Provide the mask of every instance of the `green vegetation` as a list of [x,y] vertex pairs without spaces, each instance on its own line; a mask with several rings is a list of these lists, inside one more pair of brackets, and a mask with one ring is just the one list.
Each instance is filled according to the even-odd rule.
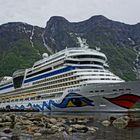
[[101,48],[101,52],[105,53],[108,59],[108,63],[110,67],[110,70],[117,75],[123,79],[127,81],[136,80],[136,76],[133,70],[134,69],[134,65],[133,63],[136,57],[136,53],[134,51],[132,47],[126,45],[122,46],[121,45],[117,45],[116,41],[114,41],[114,40],[117,35],[113,30],[106,28],[95,27],[97,28],[91,31],[87,34],[86,38],[88,38],[88,43],[91,47],[92,48],[96,48],[96,46],[100,47]]
[[[134,70],[134,62],[136,58],[136,54],[133,49],[134,43],[128,38],[131,37],[135,41],[135,45],[138,46],[139,31],[135,29],[135,33],[133,27],[130,31],[130,26],[120,23],[111,21],[103,17],[97,18],[97,19],[80,23],[69,23],[66,19],[65,23],[63,17],[60,25],[59,23],[61,19],[57,20],[51,20],[51,24],[50,22],[45,29],[38,27],[34,27],[34,34],[32,34],[33,26],[21,23],[10,23],[1,26],[0,31],[0,77],[6,75],[12,75],[14,71],[31,67],[35,61],[41,59],[43,53],[45,52],[49,53],[46,47],[44,47],[42,36],[43,33],[47,43],[51,48],[55,51],[64,49],[66,47],[74,47],[79,45],[77,41],[77,37],[85,38],[90,47],[95,49],[96,46],[101,48],[101,52],[105,53],[108,59],[108,63],[110,67],[111,71],[123,79],[129,81],[136,80],[136,76]],[[30,41],[31,34],[33,35],[32,39],[33,43],[33,47]],[[51,26],[54,24],[56,26]]]
[[45,52],[47,52],[47,49],[41,44],[36,41],[34,45],[34,47],[32,47],[30,41],[26,39],[21,39],[19,40],[13,44],[13,45],[7,52],[3,52],[3,55],[0,56],[1,61],[0,62],[0,76],[8,75],[12,75],[14,71],[18,70],[19,69],[23,69],[31,67],[35,61],[40,59],[42,54]]
[[[3,53],[0,57],[1,61],[0,62],[0,76],[8,75],[12,75],[13,72],[19,69],[23,69],[31,67],[35,61],[40,59],[42,54],[45,52],[49,53],[48,52],[47,49],[37,40],[34,41],[34,47],[32,47],[30,41],[25,39],[21,39],[16,42],[13,45],[10,49]],[[131,80],[135,80],[136,78],[136,76],[133,71],[133,62],[136,57],[135,52],[130,48],[125,47],[121,48],[122,47],[118,48],[113,46],[109,44],[104,44],[101,48],[101,52],[103,52],[106,54],[111,71],[125,80],[129,81]],[[95,44],[90,47],[95,48]]]

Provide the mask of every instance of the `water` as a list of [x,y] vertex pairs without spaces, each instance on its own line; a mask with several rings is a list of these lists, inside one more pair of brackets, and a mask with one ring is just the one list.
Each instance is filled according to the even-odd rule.
[[[32,135],[22,135],[22,132],[20,135],[18,134],[19,137],[14,139],[17,140],[51,140],[55,139],[59,140],[140,140],[140,112],[130,113],[85,113],[69,113],[65,114],[55,113],[47,114],[49,113],[42,113],[36,112],[38,113],[30,113],[33,115],[44,115],[48,117],[49,118],[64,118],[68,120],[77,120],[77,118],[81,118],[88,119],[88,120],[85,124],[84,122],[85,125],[90,127],[94,127],[97,129],[96,132],[92,133],[88,131],[84,133],[78,132],[68,133],[64,131],[64,132],[58,133],[51,135],[34,136]],[[105,121],[109,121],[111,123],[109,126],[105,126],[107,125],[102,123]],[[23,116],[27,113],[16,113],[17,116]],[[127,123],[121,122],[121,121],[120,117],[121,118],[125,119]],[[117,120],[118,118],[118,121],[115,125],[114,121]],[[68,127],[70,122],[68,122],[66,121]],[[71,122],[74,123],[74,122],[75,121]],[[2,133],[2,128],[1,131]]]
[[[70,139],[75,140],[94,140],[92,139],[99,140],[140,140],[140,112],[137,112],[133,113],[81,113],[77,114],[73,113],[74,114],[70,114],[64,115],[70,118],[73,117],[83,116],[86,118],[90,118],[88,124],[89,125],[90,123],[90,126],[96,126],[98,129],[99,127],[98,131],[93,134],[81,134],[73,133]],[[116,126],[111,124],[108,126],[104,126],[102,123],[103,121],[108,120],[112,123],[115,118],[126,118],[129,117],[129,120],[127,126],[124,125],[126,124],[121,123],[117,125]],[[64,116],[62,115],[58,115],[58,117],[60,116]],[[54,114],[51,115],[54,116]]]
[[[55,114],[51,114],[51,116],[55,116],[60,117],[64,116],[69,118],[74,117],[72,118],[84,116],[86,118],[90,118],[88,124],[88,125],[97,127],[98,129],[99,127],[98,131],[93,134],[87,133],[88,134],[77,133],[73,133],[70,137],[69,135],[68,139],[77,140],[87,140],[85,139],[92,140],[94,139],[99,140],[139,140],[140,138],[140,132],[139,134],[140,128],[140,113],[132,113],[128,114],[124,113],[81,113],[77,114],[73,113],[71,113],[66,115],[60,114],[62,115]],[[131,119],[128,124],[127,127],[121,128],[119,127],[115,127],[111,125],[107,127],[104,126],[100,123],[105,120],[109,120],[111,118],[119,118],[125,116],[129,116]]]

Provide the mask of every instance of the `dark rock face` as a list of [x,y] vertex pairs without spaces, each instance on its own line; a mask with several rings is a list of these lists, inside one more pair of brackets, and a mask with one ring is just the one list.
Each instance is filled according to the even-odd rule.
[[[59,50],[63,49],[67,46],[74,47],[69,43],[73,43],[71,40],[73,40],[75,45],[74,46],[77,46],[77,44],[74,39],[76,39],[76,37],[82,37],[86,39],[90,43],[92,43],[100,47],[101,47],[101,44],[110,42],[112,45],[120,47],[130,47],[136,44],[138,44],[140,40],[139,31],[140,26],[139,24],[135,25],[129,25],[122,23],[113,21],[106,18],[102,16],[94,16],[87,20],[82,22],[76,23],[71,23],[64,18],[62,17],[53,17],[48,21],[45,29],[45,33],[46,43],[50,43],[53,47],[55,47]],[[132,40],[134,41],[132,44]],[[55,46],[56,44],[57,46],[57,47]]]
[[72,29],[71,27],[71,23],[68,22],[65,18],[61,17],[52,17],[47,23],[47,25],[45,29],[44,35],[45,39],[45,42],[49,45],[47,46],[51,46],[51,47],[54,51],[59,50],[61,50],[67,47],[73,47],[78,45],[76,45],[75,36],[73,37],[72,38],[70,34]]
[[50,18],[45,28],[42,28],[24,23],[17,22],[4,24],[0,26],[0,60],[1,58],[0,67],[0,76],[8,75],[12,75],[14,71],[20,68],[26,68],[32,66],[33,62],[41,58],[42,52],[53,53],[63,49],[67,47],[79,47],[80,45],[78,38],[85,39],[88,44],[90,48],[94,48],[98,47],[101,48],[101,52],[103,52],[107,55],[110,67],[113,72],[122,78],[126,80],[136,80],[136,73],[140,73],[139,53],[140,51],[140,23],[134,25],[130,25],[110,20],[103,16],[99,15],[100,16],[94,16],[87,20],[81,22],[73,23],[69,22],[69,21],[62,17],[55,16]]
[[26,68],[32,65],[34,61],[35,61],[41,58],[42,53],[48,50],[43,46],[42,35],[43,29],[39,27],[34,26],[23,23],[15,22],[17,23],[10,23],[4,24],[0,26],[0,69],[0,76],[8,75],[12,75],[13,72],[18,69],[25,68]]
[[[57,50],[61,50],[67,47],[77,47],[80,45],[78,40],[78,36],[79,37],[86,40],[90,47],[93,48],[100,47],[102,52],[103,52],[107,55],[109,62],[112,71],[121,77],[126,80],[134,80],[136,77],[135,72],[137,72],[137,68],[139,68],[139,57],[137,56],[139,52],[140,44],[139,46],[140,38],[140,24],[133,25],[129,25],[122,23],[110,20],[103,16],[94,16],[89,19],[88,20],[76,23],[71,23],[64,18],[62,17],[53,17],[48,21],[44,32],[44,36],[46,44],[52,48],[55,53]],[[137,57],[138,59],[135,58]]]

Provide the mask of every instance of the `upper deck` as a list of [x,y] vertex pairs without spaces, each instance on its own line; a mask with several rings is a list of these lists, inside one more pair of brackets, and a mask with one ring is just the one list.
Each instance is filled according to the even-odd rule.
[[67,48],[61,51],[56,53],[56,54],[51,55],[38,61],[34,63],[33,68],[41,67],[42,65],[51,63],[61,59],[66,59],[72,57],[70,58],[74,58],[74,57],[78,59],[85,58],[86,58],[86,57],[90,59],[91,58],[95,58],[99,60],[100,59],[106,61],[107,61],[107,59],[105,55],[105,54],[102,53],[98,51],[84,47],[83,48],[79,47],[75,47],[77,48]]

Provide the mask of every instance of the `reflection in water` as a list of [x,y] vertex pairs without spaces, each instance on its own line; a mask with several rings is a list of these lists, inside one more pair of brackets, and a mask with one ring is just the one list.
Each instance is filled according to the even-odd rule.
[[[85,118],[89,118],[90,121],[88,122],[91,126],[95,126],[99,128],[97,132],[93,134],[84,134],[84,135],[76,133],[73,133],[71,139],[80,140],[86,140],[84,139],[93,140],[93,139],[100,140],[140,140],[140,132],[139,134],[140,128],[140,112],[130,113],[89,113],[85,112],[87,113],[70,113],[66,115],[62,114],[61,115],[56,113],[51,114],[51,116],[56,116],[58,117],[63,116],[71,118],[72,117],[84,116]],[[104,121],[109,122],[109,126],[108,124],[107,126],[102,123]]]
[[[16,116],[16,121],[19,121],[13,125],[18,126],[17,127],[11,135],[18,136],[20,140],[50,140],[54,139],[67,140],[117,140],[140,140],[140,112],[132,113],[87,113],[89,112],[83,113],[68,113],[64,114],[60,113],[48,113],[50,114],[38,112],[39,113],[21,113],[17,112],[19,113],[11,113],[11,114]],[[33,131],[34,130],[38,127],[39,128],[39,132],[41,132],[46,133],[39,136],[31,135],[23,135],[22,130],[26,128],[27,126],[27,130]],[[56,122],[62,120],[63,123],[57,123],[63,127],[64,127],[63,131],[52,134],[48,134],[48,131],[52,126],[54,129],[58,129],[57,128]],[[75,131],[68,131],[71,126],[79,127],[83,127],[83,128],[79,130],[79,128]],[[50,118],[53,123],[49,126],[48,124],[50,124]],[[94,131],[88,131],[89,128]],[[3,128],[0,133],[1,136],[3,130]],[[1,116],[4,114],[0,114]],[[15,125],[17,123],[19,125]],[[27,123],[31,123],[30,125]],[[20,128],[20,124],[22,124],[21,126]],[[37,126],[34,125],[37,124]],[[46,117],[47,119],[44,118]]]

